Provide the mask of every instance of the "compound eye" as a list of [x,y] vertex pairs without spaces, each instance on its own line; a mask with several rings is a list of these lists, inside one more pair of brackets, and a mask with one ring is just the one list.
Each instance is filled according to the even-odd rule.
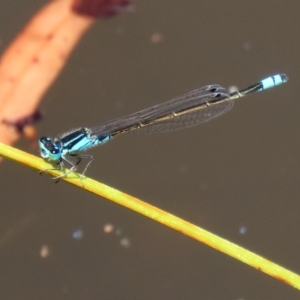
[[48,158],[49,155],[48,154],[46,150],[42,149],[40,151],[40,156],[41,154],[42,158]]

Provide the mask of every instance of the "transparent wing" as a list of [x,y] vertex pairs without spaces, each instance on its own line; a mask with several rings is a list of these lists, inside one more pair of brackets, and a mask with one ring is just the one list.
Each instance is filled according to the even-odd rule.
[[133,130],[128,133],[136,135],[142,134],[164,132],[168,132],[182,129],[195,126],[208,121],[221,115],[225,113],[231,109],[234,105],[234,101],[230,100],[230,101],[223,102],[213,106],[209,106],[191,113],[185,114],[181,116],[170,119],[170,120],[159,123],[151,124],[138,130]]
[[[198,110],[193,110],[196,108],[215,99],[224,99],[229,97],[229,95],[224,88],[219,85],[210,85],[187,93],[182,96],[169,101],[129,115],[103,124],[99,126],[92,128],[93,133],[99,136],[116,135],[120,133],[129,132],[135,134],[162,132],[177,130],[197,125],[219,116],[225,113],[232,108],[234,102],[230,100],[228,101],[222,101],[216,105],[210,106],[206,106]],[[163,118],[167,116],[172,116],[169,118]],[[181,115],[176,116],[177,112]]]

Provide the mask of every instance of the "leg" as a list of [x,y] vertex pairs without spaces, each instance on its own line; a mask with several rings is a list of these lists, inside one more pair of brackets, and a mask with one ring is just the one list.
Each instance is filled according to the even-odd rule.
[[[57,179],[62,178],[71,173],[76,171],[77,170],[77,166],[78,166],[82,159],[81,157],[76,155],[77,160],[78,159],[76,163],[75,163],[68,159],[67,158],[66,156],[63,156],[62,159],[69,163],[71,166],[70,170],[67,172],[65,172],[61,175],[55,177],[52,179]],[[60,164],[62,168],[60,169],[63,170],[64,168],[63,160]]]
[[91,155],[82,155],[78,156],[75,156],[79,159],[78,160],[75,165],[73,165],[69,172],[66,174],[69,174],[71,172],[75,172],[79,163],[80,163],[82,159],[87,159],[89,160],[85,167],[83,171],[80,175],[80,183],[81,181],[83,188],[84,186],[83,182],[82,180],[86,171],[92,162],[93,160],[93,156]]
[[82,180],[87,169],[90,165],[93,160],[93,156],[89,155],[72,155],[72,156],[77,158],[77,162],[75,163],[65,157],[63,157],[64,160],[68,162],[71,166],[70,170],[59,176],[57,176],[54,178],[52,179],[60,180],[58,179],[64,177],[67,175],[73,172],[76,172],[78,166],[82,159],[88,159],[89,161],[85,167],[83,172],[81,173],[79,178],[81,183],[83,187],[84,185]]
[[82,159],[87,159],[89,160],[85,167],[83,173],[82,171],[81,177],[83,177],[88,168],[91,164],[93,160],[94,159],[92,155],[81,155],[80,157],[80,161]]
[[[48,171],[49,170],[58,170],[63,171],[64,169],[64,161],[65,161],[70,164],[71,168],[66,172],[58,176],[51,178],[57,181],[56,182],[56,183],[59,182],[59,179],[64,177],[73,172],[76,172],[78,166],[82,160],[83,159],[88,159],[89,161],[85,167],[83,172],[84,173],[80,174],[80,180],[82,183],[82,177],[83,179],[85,173],[87,169],[90,165],[93,159],[93,156],[89,155],[77,155],[73,154],[75,155],[62,156],[62,160],[57,163],[58,164],[61,166],[58,168],[51,168],[38,172],[41,174],[40,175],[44,172]],[[74,157],[78,160],[75,163],[70,160],[69,157],[70,156]]]
[[64,168],[64,164],[62,160],[60,162],[59,160],[56,164],[58,165],[59,163],[60,167],[58,168],[59,167],[55,168],[48,168],[41,171],[39,171],[40,176],[41,175],[45,172],[51,170],[58,170],[62,171]]
[[[71,166],[71,167],[70,171],[66,172],[64,172],[64,174],[51,178],[53,179],[57,179],[61,178],[74,171],[76,171],[77,167],[81,160],[81,158],[79,158],[77,162],[75,164],[69,160],[64,157],[59,161],[57,162],[57,166],[59,163],[59,167],[55,168],[50,168],[44,169],[44,170],[39,172],[40,176],[41,175],[45,172],[51,170],[56,170],[63,171],[65,167],[64,168],[64,164],[63,160],[67,161]],[[58,179],[57,183],[59,181]]]

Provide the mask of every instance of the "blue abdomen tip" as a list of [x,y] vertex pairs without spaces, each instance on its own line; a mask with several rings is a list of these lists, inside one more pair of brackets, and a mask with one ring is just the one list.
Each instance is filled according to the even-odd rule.
[[288,77],[284,74],[276,74],[278,75],[271,76],[261,81],[262,85],[263,85],[263,89],[267,89],[281,84],[286,82],[288,79]]

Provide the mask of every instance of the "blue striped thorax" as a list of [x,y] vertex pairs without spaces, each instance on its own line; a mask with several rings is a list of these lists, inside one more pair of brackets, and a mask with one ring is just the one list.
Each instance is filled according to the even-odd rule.
[[39,141],[40,153],[42,157],[51,161],[60,161],[64,156],[69,155],[75,155],[79,153],[103,143],[107,142],[110,138],[110,136],[99,137],[92,132],[89,128],[84,127],[65,134],[60,138],[53,140],[49,137],[42,137]]
[[111,136],[106,136],[102,139],[100,138],[96,135],[88,128],[84,127],[84,128],[79,129],[72,132],[64,135],[59,139],[62,145],[63,145],[62,152],[63,155],[68,154],[75,154],[86,150],[96,146],[109,140]]

